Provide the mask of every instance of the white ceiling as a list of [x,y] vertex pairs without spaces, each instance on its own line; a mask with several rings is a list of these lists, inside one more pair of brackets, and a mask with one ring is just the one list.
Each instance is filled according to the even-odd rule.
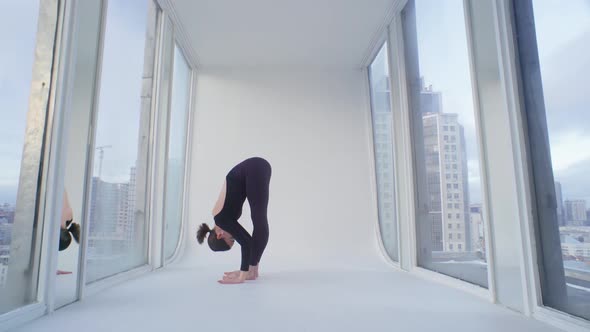
[[311,67],[342,67],[359,68],[373,40],[383,25],[394,0],[172,0],[175,11],[192,43],[201,67],[274,67],[278,66]]

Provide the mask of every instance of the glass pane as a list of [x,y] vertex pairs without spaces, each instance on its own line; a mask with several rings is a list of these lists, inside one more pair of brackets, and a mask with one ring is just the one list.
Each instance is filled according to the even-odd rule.
[[412,116],[414,153],[417,176],[417,216],[418,264],[423,267],[485,287],[488,285],[483,216],[477,127],[475,119],[463,4],[462,0],[413,0],[408,2],[402,13]]
[[[528,96],[537,102],[536,107],[527,107],[527,115],[530,123],[534,123],[531,132],[531,143],[532,155],[549,154],[541,161],[533,161],[537,196],[544,198],[538,202],[541,237],[542,259],[541,264],[543,300],[544,304],[590,320],[590,177],[590,124],[588,109],[590,98],[586,79],[590,76],[590,2],[583,0],[558,1],[554,0],[533,0],[532,11],[534,18],[534,26],[529,24],[530,20],[521,20],[523,34],[528,33],[528,39],[522,42],[529,52],[521,53],[530,56],[531,63],[540,64],[535,68],[525,66],[523,72],[527,85],[537,92]],[[524,11],[530,13],[531,9],[520,3],[516,11],[521,18]],[[545,197],[556,197],[551,203],[544,204]],[[538,54],[531,53],[536,39]],[[527,69],[535,71],[530,76]]]
[[184,174],[186,157],[185,153],[187,137],[187,128],[189,112],[190,90],[191,71],[180,49],[175,45],[174,54],[174,63],[172,89],[172,97],[170,115],[166,180],[165,205],[165,219],[166,227],[165,232],[166,236],[165,241],[165,257],[170,258],[174,253],[178,243],[181,231],[182,223],[184,194]]
[[7,312],[35,301],[37,290],[37,268],[30,265],[35,263],[31,253],[16,255],[17,248],[27,248],[23,252],[34,248],[36,240],[33,214],[23,210],[23,199],[35,202],[37,185],[25,178],[20,181],[25,145],[40,144],[39,142],[31,142],[25,135],[31,89],[40,1],[14,1],[3,4],[3,9],[0,13],[0,40],[3,50],[0,54],[0,108],[2,115],[0,122],[0,314]]
[[89,206],[89,232],[87,272],[87,281],[92,282],[105,277],[137,267],[147,263],[147,251],[148,231],[146,215],[148,149],[153,63],[155,45],[156,7],[152,1],[136,1],[114,0],[109,2],[107,11],[96,129],[94,163]]
[[71,108],[68,120],[68,137],[66,149],[64,186],[65,191],[60,230],[60,246],[63,238],[64,244],[60,249],[58,259],[58,274],[55,280],[55,306],[60,307],[78,300],[80,253],[80,247],[76,239],[87,225],[84,219],[84,210],[87,169],[89,136],[94,98],[96,90],[96,70],[98,63],[99,38],[101,29],[102,9],[103,5],[101,1],[79,1],[74,8],[76,17],[74,39],[77,46],[73,58],[74,74],[72,78],[72,95],[70,104]]
[[398,261],[398,240],[396,220],[394,212],[393,149],[391,98],[387,44],[387,42],[382,47],[369,68],[369,74],[371,94],[371,102],[375,164],[379,221],[383,244],[386,251],[391,259]]

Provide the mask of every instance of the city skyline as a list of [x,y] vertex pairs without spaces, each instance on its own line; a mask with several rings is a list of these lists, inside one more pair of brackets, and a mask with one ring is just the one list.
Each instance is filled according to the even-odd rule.
[[[586,79],[590,74],[590,60],[583,57],[590,52],[590,3],[582,0],[570,0],[555,8],[550,1],[535,1],[536,16],[539,48],[543,51],[540,55],[542,64],[556,63],[547,67],[563,69],[572,83],[566,87],[561,85],[563,74],[557,72],[544,75],[544,80],[547,104],[551,109],[567,109],[579,119],[584,119],[587,111],[584,88]],[[11,27],[18,26],[31,37],[12,42],[9,35],[2,36],[2,40],[9,43],[14,51],[0,54],[0,61],[15,65],[0,67],[0,109],[23,110],[3,114],[5,121],[0,122],[0,152],[2,156],[3,170],[0,174],[0,202],[15,203],[22,146],[14,143],[23,140],[30,81],[30,70],[34,53],[21,50],[32,49],[35,41],[36,26],[17,23],[31,21],[30,14],[39,11],[35,1],[13,3],[23,9],[13,11],[9,21],[0,22],[6,32]],[[424,69],[430,73],[429,83],[444,88],[445,97],[443,101],[444,109],[469,110],[469,102],[462,101],[463,96],[472,94],[470,82],[463,82],[449,72],[462,74],[468,70],[464,43],[460,40],[450,40],[453,44],[444,46],[447,51],[453,53],[442,66],[436,50],[443,41],[447,43],[451,30],[463,29],[463,12],[452,9],[460,2],[417,1],[417,9],[426,22],[444,14],[445,24],[434,26],[423,24],[417,27],[425,40],[421,44],[429,48],[420,50]],[[552,138],[552,152],[556,174],[568,188],[563,195],[569,198],[590,200],[590,180],[582,176],[590,165],[590,155],[582,148],[590,144],[590,136],[584,134],[583,121],[571,121],[565,124],[563,119],[550,120],[551,131],[555,133]],[[100,133],[96,144],[107,145],[116,142],[129,144],[105,156],[104,176],[116,181],[125,176],[119,170],[127,168],[133,164],[126,151],[134,149],[135,139],[129,141],[123,137],[125,130],[113,130],[104,136]],[[124,107],[132,111],[108,115],[109,119],[115,117],[133,123],[137,115],[134,110],[138,110],[137,101]],[[120,15],[136,10],[140,4],[114,2],[112,6],[121,6],[112,13]],[[134,82],[110,80],[113,92],[126,90],[119,87],[139,85]],[[466,140],[468,144],[468,154],[472,155],[473,147],[470,142],[475,142],[474,128],[466,126]],[[109,64],[104,66],[116,71],[126,65],[115,59],[105,59]],[[479,180],[479,169],[471,166],[469,170],[470,183],[477,184]],[[134,31],[139,24],[117,19],[116,22],[127,22],[125,27],[113,27],[121,31]],[[576,52],[568,52],[567,57],[575,56],[580,61],[568,61],[561,50],[575,47]],[[138,38],[131,38],[123,43],[115,40],[111,47],[129,48],[128,42]],[[108,112],[112,105],[102,104],[100,112]],[[25,58],[14,54],[28,54]],[[565,95],[573,98],[556,98]],[[138,15],[126,15],[133,18]],[[548,13],[563,13],[553,15]],[[567,101],[566,105],[559,105]]]

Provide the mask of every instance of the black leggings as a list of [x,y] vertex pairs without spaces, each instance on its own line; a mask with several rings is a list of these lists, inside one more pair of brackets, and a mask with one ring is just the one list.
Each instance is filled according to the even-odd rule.
[[267,245],[269,237],[269,229],[267,213],[269,198],[269,188],[272,171],[270,165],[264,159],[256,158],[244,165],[246,174],[245,178],[246,196],[250,205],[251,217],[253,223],[252,244],[252,256],[251,261],[257,266]]

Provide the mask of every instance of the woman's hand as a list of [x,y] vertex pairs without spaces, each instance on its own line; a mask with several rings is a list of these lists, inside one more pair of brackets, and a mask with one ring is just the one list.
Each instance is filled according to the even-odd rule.
[[242,283],[247,279],[248,273],[249,272],[243,271],[234,271],[231,273],[238,272],[237,274],[225,275],[224,275],[222,280],[218,280],[219,283],[224,284],[238,284]]

